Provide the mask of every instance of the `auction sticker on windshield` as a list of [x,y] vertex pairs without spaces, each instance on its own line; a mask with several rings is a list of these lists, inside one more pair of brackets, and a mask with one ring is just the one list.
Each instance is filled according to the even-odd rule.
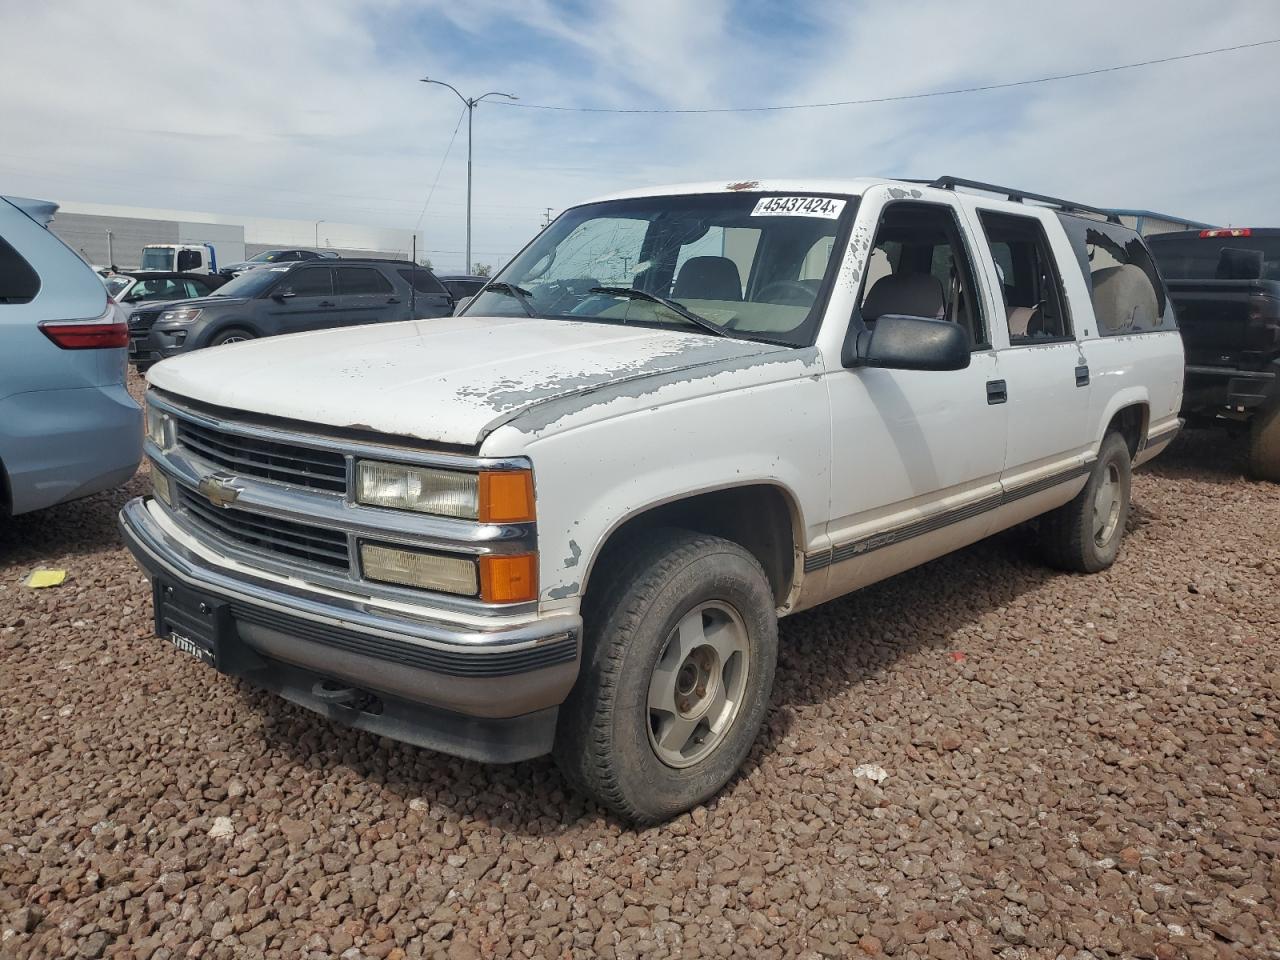
[[842,199],[824,197],[802,196],[775,196],[762,198],[753,209],[751,216],[801,216],[837,219],[842,212],[846,201]]

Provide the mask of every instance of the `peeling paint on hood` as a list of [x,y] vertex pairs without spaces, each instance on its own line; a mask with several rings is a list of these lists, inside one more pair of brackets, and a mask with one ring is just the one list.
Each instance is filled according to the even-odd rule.
[[272,338],[195,352],[158,363],[147,376],[155,387],[183,397],[222,407],[340,428],[352,428],[446,444],[476,446],[499,424],[538,404],[606,386],[718,362],[777,352],[774,345],[688,333],[680,330],[532,318],[481,318],[471,316],[347,328]]

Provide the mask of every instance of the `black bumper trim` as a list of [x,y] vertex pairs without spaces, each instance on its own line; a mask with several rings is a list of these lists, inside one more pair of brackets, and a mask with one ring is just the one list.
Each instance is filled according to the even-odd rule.
[[559,707],[551,707],[518,717],[497,719],[470,717],[381,693],[370,694],[378,713],[332,702],[316,695],[316,685],[329,678],[315,672],[274,660],[267,660],[265,667],[238,674],[249,684],[262,688],[339,724],[439,752],[485,763],[512,763],[548,754],[553,744]]

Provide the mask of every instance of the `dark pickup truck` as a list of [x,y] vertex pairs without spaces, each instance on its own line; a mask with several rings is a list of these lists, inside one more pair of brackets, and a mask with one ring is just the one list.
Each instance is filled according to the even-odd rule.
[[1182,333],[1187,364],[1182,413],[1190,422],[1226,420],[1250,425],[1250,469],[1257,478],[1280,482],[1280,229],[1224,228],[1159,234],[1146,239],[1164,277]]

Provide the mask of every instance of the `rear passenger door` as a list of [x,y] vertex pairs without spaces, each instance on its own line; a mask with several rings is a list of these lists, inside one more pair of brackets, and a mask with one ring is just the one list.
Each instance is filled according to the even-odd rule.
[[[288,270],[268,295],[266,308],[271,328],[268,334],[301,332],[335,326],[341,323],[333,292],[333,282],[330,268],[307,266]],[[278,270],[284,269],[267,267],[261,269]]]
[[444,317],[451,314],[456,299],[429,269],[404,268],[399,270],[399,275],[413,291],[413,319]]
[[1002,483],[1007,495],[1041,488],[1057,477],[1064,482],[1079,475],[1092,450],[1089,415],[1091,380],[1089,368],[1078,340],[1070,303],[1062,285],[1062,267],[1073,267],[1072,254],[1056,222],[1043,220],[1038,211],[1016,215],[978,205],[975,211],[981,235],[987,240],[988,256],[983,258],[998,299],[996,346],[1008,412],[1008,435]]
[[370,266],[339,266],[334,269],[336,284],[335,292],[342,325],[359,325],[400,318],[404,310],[404,301],[395,290],[391,283],[377,268]]

